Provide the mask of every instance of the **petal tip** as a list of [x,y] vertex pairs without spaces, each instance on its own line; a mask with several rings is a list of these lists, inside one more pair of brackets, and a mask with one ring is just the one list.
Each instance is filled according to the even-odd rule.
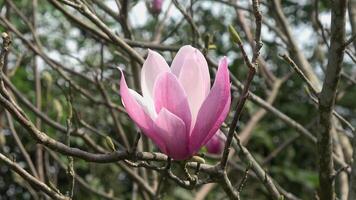
[[221,64],[228,65],[228,61],[227,56],[223,56],[223,58],[219,61],[223,63]]
[[195,48],[193,47],[192,46],[188,44],[189,45],[185,45],[180,48]]
[[148,49],[148,56],[146,57],[150,57],[149,56],[154,54],[155,53],[156,53],[154,50]]
[[191,52],[197,50],[197,49],[190,45],[185,45],[183,46],[179,49],[187,52]]

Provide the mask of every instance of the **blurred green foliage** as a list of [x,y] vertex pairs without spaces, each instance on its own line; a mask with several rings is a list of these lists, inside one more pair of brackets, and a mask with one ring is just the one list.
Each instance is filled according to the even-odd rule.
[[[39,0],[37,13],[39,36],[46,52],[55,57],[60,63],[92,78],[100,68],[101,58],[100,54],[101,44],[89,37],[87,33],[68,21],[62,14],[46,1]],[[297,195],[302,199],[311,199],[316,191],[318,181],[317,172],[316,146],[301,136],[269,162],[265,167],[273,178],[288,191]],[[238,48],[229,41],[227,25],[236,24],[234,8],[209,1],[197,1],[194,5],[194,19],[201,33],[210,33],[213,37],[213,43],[218,48],[209,52],[215,60],[224,55],[228,55],[230,62],[230,71],[241,81],[245,80],[247,71]],[[130,177],[115,164],[94,164],[74,159],[75,172],[96,190],[113,194],[121,199],[132,199],[133,183]],[[304,89],[305,84],[294,74],[282,85],[274,104],[278,109],[305,126],[313,133],[317,111]],[[297,135],[296,131],[271,114],[269,112],[254,129],[252,137],[247,146],[256,158],[260,162],[287,139]],[[42,110],[51,118],[65,125],[68,104],[65,97],[70,92],[65,81],[57,72],[42,62]],[[74,91],[73,106],[77,115],[112,138],[117,139],[112,120],[107,109],[102,106],[95,105]],[[16,38],[13,43],[13,51],[25,55],[11,80],[18,90],[22,92],[30,102],[35,102],[34,81],[32,66],[33,53]],[[306,26],[313,33],[310,17],[313,11],[313,1],[300,1],[285,0],[282,5],[290,23],[296,30]],[[289,49],[275,40],[276,36],[272,34],[272,37],[262,37],[264,45],[261,56],[272,65],[270,70],[278,77],[282,77],[291,72],[290,67],[279,58],[278,54]],[[0,164],[0,200],[11,199],[30,199],[31,195],[26,188],[5,165]],[[337,108],[345,118],[356,124],[356,86],[348,86],[348,82],[342,79],[340,87],[349,87],[344,97],[339,100]],[[60,191],[64,192],[69,189],[69,180],[65,169],[60,168],[53,159],[47,158],[53,180],[47,180],[55,183]],[[249,178],[242,193],[242,199],[253,199],[258,200],[269,199],[266,191],[258,180]],[[144,25],[136,27],[132,31],[135,38],[139,41],[145,40],[149,41],[158,23],[157,18],[147,14]],[[167,39],[167,44],[178,45],[192,44],[192,34],[190,25],[185,22]],[[175,199],[188,200],[193,199],[196,190],[191,191],[180,188],[169,180],[165,186],[164,199]],[[114,103],[121,104],[117,91],[119,76],[117,70],[106,70],[104,85]],[[8,153],[25,166],[23,159],[11,135],[2,132],[0,134],[0,150]],[[127,61],[114,53],[116,47],[110,46],[104,50],[107,54],[104,67],[115,67],[121,64],[128,65]],[[24,129],[16,124],[16,128],[26,148],[33,157],[35,153],[35,143],[29,136]],[[180,24],[181,16],[170,18],[166,20],[162,35],[163,39]],[[266,83],[259,75],[253,82],[252,90],[261,97],[266,98]],[[248,101],[241,120],[241,130],[259,108]],[[88,191],[76,184],[75,191],[75,199],[97,200],[101,198],[94,195],[88,195]],[[12,10],[10,20],[22,33],[30,35],[30,31]],[[30,0],[19,0],[14,2],[29,19],[32,13]],[[75,82],[88,90],[97,92],[96,99],[101,95],[95,86],[76,76],[71,76]],[[51,137],[64,142],[64,135],[43,123],[42,130]],[[97,12],[113,30],[121,30],[119,24],[96,7]],[[226,198],[221,188],[214,188],[205,199],[222,199]],[[129,133],[136,133],[133,123],[125,117],[121,117],[125,130]],[[263,17],[272,22],[274,12],[265,2],[263,6]],[[318,73],[325,64],[309,55],[308,59]],[[329,2],[325,0],[319,2],[319,12],[328,15]],[[84,142],[76,137],[72,137],[70,145],[81,147]],[[231,174],[233,181],[238,183],[242,174],[234,169]],[[99,144],[105,146],[105,137],[91,134]],[[51,87],[43,78],[44,71],[54,79]],[[301,44],[306,52],[314,52],[315,45]],[[352,65],[346,61],[344,69],[345,73],[351,73]],[[29,110],[24,109],[34,122],[36,116]],[[242,41],[247,42],[246,36],[238,29]],[[16,62],[10,57],[9,62],[10,68]],[[135,134],[128,135],[130,141],[134,140]],[[67,163],[66,156],[61,156],[62,162]],[[214,159],[206,159],[210,163],[216,163]],[[171,54],[165,52],[166,57],[171,59]],[[0,32],[7,29],[0,25]],[[80,63],[71,55],[81,59]],[[82,127],[74,121],[74,126]],[[141,19],[131,18],[133,22]],[[63,113],[58,114],[61,106]],[[0,5],[4,6],[4,1],[0,1]],[[131,6],[140,1],[134,1]],[[263,27],[267,32],[269,28]]]

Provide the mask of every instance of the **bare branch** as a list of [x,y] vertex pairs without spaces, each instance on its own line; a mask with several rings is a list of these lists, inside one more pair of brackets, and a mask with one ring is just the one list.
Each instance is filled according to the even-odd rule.
[[344,53],[345,33],[346,12],[347,4],[347,0],[336,0],[332,1],[331,34],[328,62],[325,75],[325,79],[319,97],[318,95],[319,103],[319,112],[318,135],[319,170],[319,182],[320,186],[319,191],[319,196],[321,200],[335,200],[335,192],[333,176],[334,174],[334,165],[332,155],[333,155],[332,128],[332,116],[335,103],[337,86],[340,76]]
[[39,189],[44,192],[52,198],[58,200],[70,200],[70,198],[63,195],[62,194],[55,191],[45,184],[29,174],[29,173],[24,170],[17,164],[9,159],[4,155],[0,153],[0,160],[3,162],[22,177],[31,184],[38,188]]

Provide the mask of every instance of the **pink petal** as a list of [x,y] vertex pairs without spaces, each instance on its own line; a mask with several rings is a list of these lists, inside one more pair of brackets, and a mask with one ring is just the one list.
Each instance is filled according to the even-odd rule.
[[159,13],[160,11],[161,13],[163,2],[163,0],[153,0],[153,9],[154,11]]
[[[192,114],[192,118],[193,122],[192,125],[194,125],[196,117],[201,106],[206,97],[208,96],[210,88],[210,80],[206,80],[202,72],[202,68],[205,66],[196,58],[199,56],[187,56],[181,68],[179,76],[179,81],[182,85],[187,95],[189,104]],[[197,54],[198,51],[194,51],[193,54]]]
[[146,99],[151,100],[153,96],[153,91],[154,83],[159,74],[170,71],[170,69],[164,58],[158,53],[154,51],[150,50],[148,50],[148,56],[145,61],[142,68],[141,73],[141,85],[142,93],[145,98]]
[[[216,121],[216,125],[215,123],[213,131],[214,129],[215,131],[215,127],[220,128],[221,125],[224,121],[226,117],[230,110],[231,98],[230,100],[231,96],[229,96],[229,98],[225,105],[225,106],[219,117]],[[212,131],[211,130],[210,135],[207,136],[203,142],[202,145],[206,144],[212,136],[214,132]]]
[[187,129],[187,134],[189,134],[191,123],[191,114],[189,106],[187,97],[181,85],[173,74],[169,72],[163,72],[157,79],[155,83],[154,90],[154,105],[158,114],[161,110],[161,109],[165,108],[178,117],[183,120]]
[[145,112],[147,114],[152,118],[150,119],[155,119],[157,117],[157,113],[156,112],[153,104],[152,104],[144,98],[138,93],[135,91],[131,89],[129,89],[130,94],[134,97],[138,104],[139,103],[141,105]]
[[207,151],[212,154],[219,154],[222,152],[224,145],[225,140],[226,142],[226,137],[219,129],[210,139],[206,144]]
[[208,96],[205,100],[203,104],[198,113],[197,120],[191,135],[190,142],[190,149],[191,153],[195,153],[214,135],[221,125],[226,117],[229,111],[231,101],[230,96],[230,81],[229,77],[228,64],[225,56],[220,62],[215,81],[213,86]]
[[172,62],[171,67],[172,73],[176,75],[178,77],[180,73],[181,68],[183,65],[185,61],[185,58],[190,55],[194,55],[193,54],[195,50],[196,49],[189,45],[184,45],[186,46],[181,47],[175,56]]
[[140,97],[141,96],[136,93],[137,94],[132,94],[126,83],[124,74],[121,72],[120,91],[121,98],[127,112],[130,117],[137,125],[143,132],[143,133],[151,139],[152,139],[155,144],[161,149],[165,149],[165,145],[163,141],[159,136],[154,130],[154,123],[152,119],[147,112],[145,107],[142,105],[142,101],[138,101],[135,99]]
[[189,157],[188,138],[186,132],[186,127],[183,121],[178,117],[164,108],[162,108],[158,115],[157,119],[155,121],[155,127],[156,131],[161,137],[164,141],[166,145],[166,149],[162,151],[172,158],[176,160],[183,160]]
[[[181,76],[181,71],[183,67],[183,66],[187,65],[191,68],[195,68],[195,67],[199,69],[200,76],[202,77],[203,85],[205,86],[204,90],[204,92],[205,90],[207,95],[210,89],[210,76],[207,62],[203,54],[197,49],[189,45],[187,45],[180,48],[180,49],[173,60],[171,66],[172,73],[176,75],[177,77]],[[193,61],[195,62],[190,62]]]

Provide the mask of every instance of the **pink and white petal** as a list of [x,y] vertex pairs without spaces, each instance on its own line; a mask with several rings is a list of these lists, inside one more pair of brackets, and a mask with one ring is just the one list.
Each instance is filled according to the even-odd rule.
[[161,110],[161,109],[165,108],[178,117],[183,120],[187,129],[187,134],[189,134],[191,123],[191,119],[192,119],[188,101],[187,96],[183,88],[176,78],[172,73],[168,72],[163,72],[157,79],[155,83],[153,96],[155,108],[158,114]]
[[165,149],[166,147],[162,139],[155,131],[154,128],[154,124],[153,120],[145,110],[146,109],[142,104],[142,102],[136,100],[141,98],[136,95],[140,95],[136,93],[137,94],[133,94],[132,90],[129,89],[126,82],[125,77],[122,71],[121,70],[120,92],[122,102],[125,107],[126,111],[130,117],[137,125],[145,135],[152,139],[155,144],[161,149]]
[[[135,91],[131,89],[129,89],[130,94],[134,97],[138,104],[139,103],[141,105],[145,112],[147,114],[152,118],[150,119],[155,119],[157,116],[157,114],[154,107],[153,103],[152,103],[146,100],[148,99],[143,98],[140,94]],[[124,102],[123,103],[124,105]]]
[[141,70],[141,85],[142,93],[145,99],[151,100],[153,96],[153,89],[155,81],[159,74],[170,71],[170,69],[167,63],[163,57],[158,53],[152,50],[148,50],[148,55],[145,61]]
[[205,145],[212,136],[210,136],[215,134],[213,134],[215,130],[220,128],[222,123],[223,123],[230,110],[231,98],[230,96],[228,101],[227,101],[225,106],[223,110],[213,126],[213,127],[206,138],[205,139],[202,144],[203,145]]
[[183,121],[178,117],[166,109],[164,107],[159,113],[155,121],[155,127],[156,131],[164,141],[166,145],[165,153],[172,158],[176,160],[182,160],[186,159],[190,156],[188,147],[189,139],[186,133],[186,127]]
[[195,62],[191,64],[191,67],[198,67],[204,82],[207,92],[208,93],[210,89],[210,76],[207,62],[203,54],[197,49],[189,45],[187,45],[180,48],[180,49],[173,60],[171,65],[171,69],[172,73],[179,77],[181,73],[181,70],[187,59],[191,60],[195,60]]
[[179,77],[177,78],[182,85],[187,95],[190,108],[192,115],[192,125],[194,125],[198,112],[203,102],[209,93],[210,87],[210,80],[206,81],[203,76],[199,61],[193,56],[187,56],[183,65],[181,68]]
[[184,45],[186,46],[181,47],[175,56],[171,64],[171,69],[172,73],[176,75],[178,77],[180,73],[180,71],[185,61],[185,58],[188,56],[193,54],[195,50],[196,49],[189,45]]
[[221,125],[226,117],[228,113],[230,106],[231,100],[230,87],[230,83],[227,59],[224,57],[220,62],[215,81],[213,86],[208,96],[203,103],[203,104],[198,113],[197,119],[193,130],[191,134],[190,143],[190,149],[191,153],[195,153],[214,135]]
[[201,75],[202,75],[203,81],[204,86],[205,84],[206,95],[208,95],[211,86],[210,81],[210,76],[208,64],[203,54],[197,49],[195,49],[194,54],[194,58],[195,58],[197,63],[197,67],[199,67]]

